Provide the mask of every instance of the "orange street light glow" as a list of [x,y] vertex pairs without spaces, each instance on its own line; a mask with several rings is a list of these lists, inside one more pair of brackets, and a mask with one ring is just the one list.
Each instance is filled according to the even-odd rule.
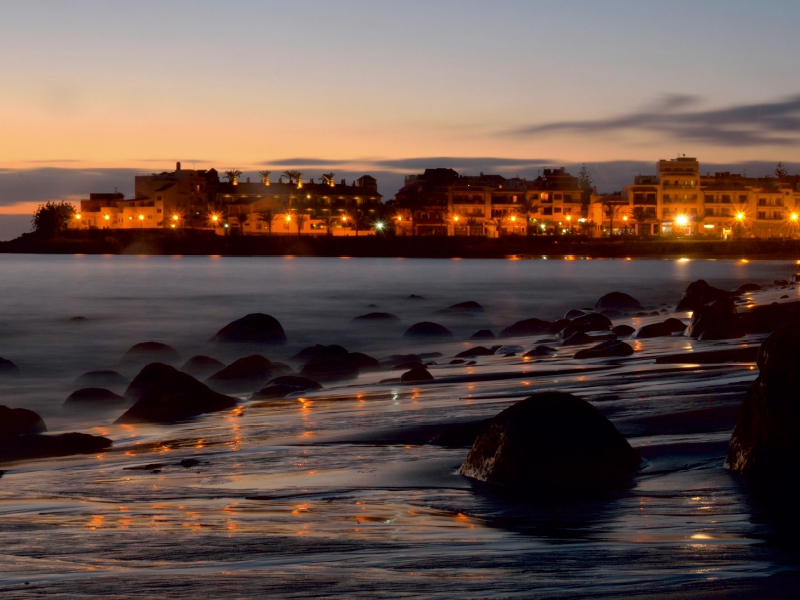
[[686,226],[689,222],[688,218],[684,215],[679,215],[675,220],[678,225],[681,226]]
[[144,220],[144,215],[139,214],[141,215],[138,216],[139,220]]
[[81,219],[81,213],[77,213],[75,216],[76,221]]
[[741,221],[743,221],[745,218],[745,213],[743,212],[738,212],[736,215],[736,220]]
[[291,220],[291,215],[286,215],[285,220],[288,222],[292,221]]
[[795,222],[799,221],[798,220],[798,215],[797,213],[793,213],[790,215],[790,219]]

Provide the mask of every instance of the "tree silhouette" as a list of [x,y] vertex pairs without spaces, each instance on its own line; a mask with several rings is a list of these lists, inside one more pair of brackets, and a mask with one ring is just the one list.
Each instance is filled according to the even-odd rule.
[[265,185],[269,185],[269,177],[271,173],[271,171],[267,170],[263,170],[258,172],[261,177],[262,181]]
[[623,205],[617,202],[609,201],[602,201],[601,204],[604,214],[608,217],[610,221],[609,234],[610,237],[613,236],[613,221],[615,216],[618,216],[621,209]]
[[775,177],[779,180],[788,177],[789,174],[787,169],[785,167],[782,162],[778,162],[775,169],[774,173]]
[[60,202],[48,202],[38,207],[34,212],[31,223],[34,231],[44,236],[50,237],[54,237],[61,231],[67,228],[69,222],[76,214],[74,206],[70,203],[62,201]]
[[334,186],[334,178],[335,174],[333,172],[329,173],[322,174],[322,179],[323,183],[328,185],[332,187]]
[[588,207],[591,199],[591,195],[594,189],[593,182],[593,178],[590,173],[585,164],[583,164],[578,175],[578,183],[581,190],[581,194],[582,216],[588,216]]
[[229,183],[236,185],[238,179],[242,174],[241,170],[235,169],[225,171],[225,175]]
[[257,218],[260,220],[265,222],[269,233],[271,234],[273,222],[275,215],[274,211],[270,208],[265,208],[256,212]]
[[522,215],[525,219],[526,229],[526,236],[530,236],[530,216],[534,211],[538,204],[537,202],[531,199],[526,197],[521,200],[518,206],[518,214]]
[[498,216],[488,220],[489,224],[495,227],[498,237],[502,237],[502,227],[505,222],[506,218],[503,216]]

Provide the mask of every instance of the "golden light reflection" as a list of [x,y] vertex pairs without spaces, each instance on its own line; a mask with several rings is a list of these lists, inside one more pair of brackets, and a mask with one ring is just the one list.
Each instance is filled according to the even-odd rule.
[[105,519],[105,515],[92,515],[90,521],[86,524],[86,528],[94,530],[100,528],[103,524]]

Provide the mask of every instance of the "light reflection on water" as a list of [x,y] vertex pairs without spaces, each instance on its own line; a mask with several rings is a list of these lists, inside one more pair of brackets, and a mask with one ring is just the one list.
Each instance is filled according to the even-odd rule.
[[[498,329],[524,317],[559,318],[570,308],[592,306],[602,293],[624,290],[657,311],[663,301],[674,304],[689,282],[702,277],[723,288],[787,278],[795,266],[780,262],[607,260],[535,261],[159,257],[39,257],[2,255],[0,261],[5,287],[0,355],[19,364],[24,376],[2,384],[3,403],[40,410],[52,431],[78,428],[114,438],[115,448],[101,455],[34,461],[10,467],[0,481],[0,543],[7,558],[0,567],[0,590],[26,582],[74,592],[89,577],[107,579],[119,594],[189,582],[177,595],[226,594],[227,586],[286,597],[335,581],[333,595],[370,596],[377,588],[427,597],[473,595],[500,597],[532,591],[570,595],[655,589],[687,582],[774,572],[783,558],[763,546],[764,525],[753,523],[750,505],[737,479],[720,467],[730,430],[649,431],[641,422],[695,409],[722,410],[739,400],[720,391],[753,379],[750,364],[714,369],[671,366],[669,373],[645,358],[662,353],[691,351],[700,343],[680,337],[636,340],[637,360],[595,371],[546,372],[578,365],[565,352],[537,362],[503,357],[482,357],[474,367],[446,364],[474,330]],[[271,313],[283,323],[291,344],[264,354],[278,361],[313,343],[336,343],[377,356],[432,350],[445,354],[431,370],[436,377],[514,373],[514,377],[408,386],[377,383],[400,372],[379,372],[292,400],[244,403],[234,410],[169,427],[112,424],[118,413],[76,413],[60,406],[80,372],[117,366],[118,359],[131,344],[151,339],[172,344],[186,357],[203,352],[227,361],[237,358],[207,343],[215,331],[233,319],[255,311]],[[491,494],[454,473],[467,451],[424,445],[391,433],[452,420],[486,418],[536,390],[555,388],[602,399],[596,403],[649,459],[632,490],[606,499],[561,505],[530,505]],[[442,322],[457,334],[453,342],[418,345],[403,341],[403,329],[420,319]],[[402,323],[367,327],[351,323],[352,317],[375,310],[397,313]],[[472,317],[434,314],[439,309],[468,299],[482,303],[488,312]],[[253,575],[269,576],[275,587],[263,592]],[[200,465],[183,468],[180,459],[199,458]],[[86,324],[67,321],[76,314],[88,317]],[[404,299],[412,293],[425,296],[424,302]],[[636,327],[655,318],[636,317]]]

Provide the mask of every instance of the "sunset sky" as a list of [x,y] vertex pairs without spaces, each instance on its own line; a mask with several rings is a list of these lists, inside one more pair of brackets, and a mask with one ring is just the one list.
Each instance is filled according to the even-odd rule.
[[188,168],[300,168],[314,176],[325,170],[378,173],[384,195],[392,196],[403,175],[428,166],[534,175],[541,166],[588,163],[609,186],[621,185],[613,165],[647,164],[685,152],[708,164],[800,163],[800,3],[795,1],[745,2],[740,0],[648,2],[636,1],[318,1],[38,1],[3,3],[0,7],[0,75],[0,204],[4,213],[29,212],[32,203],[114,188],[132,193],[132,173],[170,170],[178,159]]

